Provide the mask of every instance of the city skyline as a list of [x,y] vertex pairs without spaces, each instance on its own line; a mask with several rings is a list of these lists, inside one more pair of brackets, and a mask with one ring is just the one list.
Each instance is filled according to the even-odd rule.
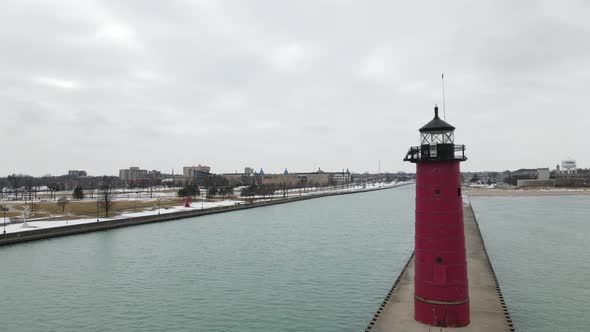
[[413,171],[402,159],[410,146],[419,144],[418,128],[430,120],[435,103],[442,107],[441,73],[445,72],[446,120],[456,127],[456,143],[467,145],[465,171],[550,167],[572,156],[582,168],[590,163],[590,156],[579,153],[586,147],[579,137],[590,125],[590,117],[585,110],[585,87],[590,79],[590,47],[586,37],[590,25],[585,16],[589,4],[527,1],[517,3],[498,1],[448,3],[430,2],[394,3],[382,0],[371,4],[329,0],[290,3],[214,1],[175,1],[145,6],[140,2],[7,1],[0,4],[6,26],[0,33],[4,51],[0,56],[0,80],[4,83],[0,98],[3,161],[0,175],[19,173],[34,175],[61,174],[70,169],[82,169],[91,174],[111,174],[132,165],[165,171],[200,162],[224,173],[250,166],[278,172],[285,168],[301,171],[318,169],[339,170],[345,167],[358,172],[377,172],[380,159],[381,171]]

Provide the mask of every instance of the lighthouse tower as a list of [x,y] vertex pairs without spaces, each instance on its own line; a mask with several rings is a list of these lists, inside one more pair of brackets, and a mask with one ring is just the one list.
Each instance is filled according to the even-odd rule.
[[467,267],[463,219],[463,211],[461,189],[460,162],[467,160],[464,153],[465,145],[454,145],[454,127],[438,117],[438,107],[434,107],[434,118],[420,129],[420,146],[411,147],[403,161],[416,163],[415,253],[415,285],[414,316],[415,320],[428,325],[446,327],[460,327],[468,325],[470,320]]

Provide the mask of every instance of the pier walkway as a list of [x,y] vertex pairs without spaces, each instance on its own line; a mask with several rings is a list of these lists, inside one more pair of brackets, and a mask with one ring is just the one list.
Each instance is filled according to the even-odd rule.
[[464,211],[464,222],[467,254],[471,319],[470,325],[462,328],[449,328],[433,327],[416,322],[413,317],[414,303],[414,257],[412,257],[401,274],[383,303],[366,329],[367,332],[422,331],[428,332],[451,331],[461,332],[468,331],[491,332],[514,331],[514,327],[502,295],[494,272],[488,256],[482,236],[471,206],[465,206]]

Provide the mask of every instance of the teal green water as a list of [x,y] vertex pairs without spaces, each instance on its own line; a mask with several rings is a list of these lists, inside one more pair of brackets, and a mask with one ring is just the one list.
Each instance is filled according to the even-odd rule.
[[478,219],[486,245],[517,331],[553,332],[558,331],[589,331],[590,317],[590,221],[590,196],[543,196],[539,197],[472,197],[471,202]]
[[413,246],[413,222],[414,188],[410,186],[375,192],[324,198],[255,209],[66,237],[0,247],[0,330],[5,331],[359,331],[364,329],[411,253]]

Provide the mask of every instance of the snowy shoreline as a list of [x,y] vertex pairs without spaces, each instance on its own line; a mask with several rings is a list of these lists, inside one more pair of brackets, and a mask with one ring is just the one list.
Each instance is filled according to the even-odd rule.
[[[246,203],[241,200],[226,200],[210,202],[194,202],[191,207],[177,206],[165,209],[144,210],[144,211],[124,213],[113,218],[99,218],[99,222],[114,221],[119,221],[124,222],[134,218],[168,216],[167,220],[185,218],[187,213],[192,211],[198,214],[199,211],[205,214],[212,211],[219,212],[219,208],[226,208],[223,212],[246,208],[298,201],[300,200],[317,198],[337,195],[359,193],[381,190],[412,184],[404,182],[405,183],[382,183],[366,188],[359,187],[345,188],[338,190],[317,191],[309,193],[302,193],[301,196],[293,194],[288,198],[262,199],[258,200],[254,203]],[[97,218],[88,218],[84,219],[77,219],[53,221],[27,221],[26,223],[6,224],[6,235],[0,234],[0,244],[3,237],[13,233],[21,234],[35,230],[45,230],[77,225],[90,224],[97,224]],[[234,209],[228,207],[237,207]]]

